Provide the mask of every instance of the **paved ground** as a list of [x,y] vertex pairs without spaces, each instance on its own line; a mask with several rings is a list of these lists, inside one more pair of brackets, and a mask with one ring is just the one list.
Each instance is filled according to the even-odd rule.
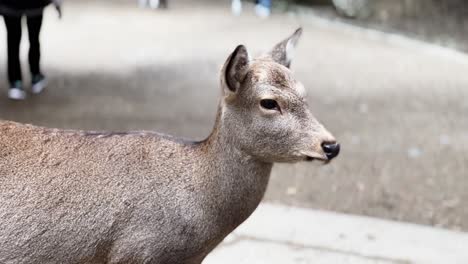
[[220,245],[206,260],[203,264],[214,264],[218,263],[231,264],[264,264],[281,264],[285,263],[304,264],[337,264],[439,264],[443,263],[458,264],[464,264],[468,262],[468,253],[465,248],[468,243],[468,235],[449,231],[382,220],[318,211],[267,204],[262,204],[246,223],[241,226]]
[[[310,103],[314,113],[340,140],[343,146],[342,156],[328,167],[318,164],[277,165],[265,200],[275,203],[372,216],[456,229],[468,230],[468,95],[468,56],[389,36],[355,29],[307,16],[277,15],[267,21],[259,20],[249,12],[237,19],[230,15],[227,3],[217,2],[205,7],[201,2],[194,7],[182,0],[174,3],[170,12],[153,12],[136,9],[132,3],[70,1],[66,7],[64,20],[59,22],[51,9],[47,15],[43,31],[44,66],[51,79],[50,89],[44,94],[16,104],[0,97],[0,118],[8,119],[48,126],[100,130],[153,129],[185,137],[202,138],[208,134],[213,123],[218,93],[218,70],[228,54],[238,43],[245,43],[255,54],[264,51],[302,24],[305,28],[304,38],[300,45],[293,68],[308,90]],[[3,51],[0,55],[0,80],[4,81],[5,55]],[[0,51],[5,50],[5,30],[0,26]],[[5,81],[0,83],[1,91],[6,91]]]

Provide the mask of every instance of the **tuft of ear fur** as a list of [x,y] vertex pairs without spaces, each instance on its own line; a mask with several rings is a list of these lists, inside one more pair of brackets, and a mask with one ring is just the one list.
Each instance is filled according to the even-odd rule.
[[276,62],[283,65],[284,66],[290,68],[291,62],[294,56],[295,48],[302,34],[302,28],[298,28],[292,35],[283,41],[276,45],[273,49],[269,54],[270,57]]
[[240,89],[241,85],[245,78],[247,74],[250,62],[249,53],[244,45],[239,45],[229,57],[226,62],[223,71],[222,75],[223,75],[225,81],[224,81],[225,93],[236,93]]

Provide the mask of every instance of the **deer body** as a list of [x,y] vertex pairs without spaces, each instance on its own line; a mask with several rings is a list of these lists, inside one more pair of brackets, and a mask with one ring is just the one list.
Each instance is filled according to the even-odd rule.
[[[152,133],[137,133],[108,135],[49,130],[10,122],[0,122],[0,129],[0,228],[0,263],[126,263],[185,263],[192,258],[203,257],[230,232],[250,215],[259,203],[265,190],[272,165],[249,159],[235,151],[221,151],[220,138],[210,139],[210,144],[177,142]],[[219,153],[230,157],[218,157]]]
[[[276,90],[269,86],[290,85],[295,82],[289,77],[287,56],[272,54],[271,58],[249,63],[245,49],[241,45],[231,56],[223,69],[222,80],[223,93],[214,130],[206,140],[201,142],[188,142],[151,132],[115,133],[97,133],[47,129],[0,120],[0,263],[10,264],[35,263],[118,263],[200,264],[207,254],[254,211],[264,196],[273,162],[295,162],[311,158],[327,160],[332,158],[320,143],[333,141],[332,136],[301,106],[302,98],[294,88],[286,95],[276,94],[278,102],[277,109],[270,108],[273,99],[261,99],[261,107],[250,101],[247,86],[260,98],[271,97]],[[276,50],[284,48],[299,36],[299,32],[277,46]],[[291,108],[280,102],[287,97]],[[286,116],[288,110],[301,112]]]

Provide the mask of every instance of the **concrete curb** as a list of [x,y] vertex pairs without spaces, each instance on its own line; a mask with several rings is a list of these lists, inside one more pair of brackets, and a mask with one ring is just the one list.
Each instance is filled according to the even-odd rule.
[[432,264],[439,263],[463,264],[468,263],[468,234],[429,227],[364,217],[266,204],[262,204],[250,219],[241,226],[211,255],[206,260],[205,264],[224,263],[393,263]]

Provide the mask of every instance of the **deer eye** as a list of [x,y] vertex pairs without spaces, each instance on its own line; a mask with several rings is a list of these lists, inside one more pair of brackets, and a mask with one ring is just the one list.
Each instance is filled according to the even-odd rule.
[[276,101],[272,99],[264,99],[260,101],[261,108],[262,107],[268,110],[280,110],[280,108],[277,102],[278,101]]

